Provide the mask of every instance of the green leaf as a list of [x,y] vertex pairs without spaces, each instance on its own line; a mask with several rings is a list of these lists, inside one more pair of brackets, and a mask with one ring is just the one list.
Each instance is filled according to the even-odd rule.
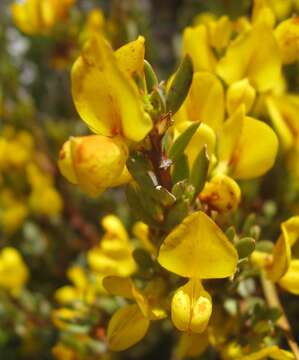
[[142,196],[138,190],[137,185],[129,184],[126,188],[126,196],[130,207],[132,211],[136,218],[141,220],[149,225],[154,227],[157,226],[157,222],[161,221],[163,218],[163,214],[160,208],[155,204],[153,204],[153,201],[147,197]]
[[188,94],[192,82],[193,74],[193,66],[192,62],[191,57],[187,54],[184,58],[178,69],[170,86],[167,96],[166,103],[167,111],[171,111],[173,115],[178,111],[185,99]]
[[156,75],[152,67],[148,61],[144,60],[144,70],[145,78],[147,89],[149,93],[153,91],[154,89],[158,84],[158,80]]
[[200,122],[194,122],[181,134],[178,137],[174,142],[170,148],[167,155],[172,161],[178,161],[183,154],[187,146],[198,128],[200,124]]
[[209,165],[209,157],[207,152],[207,148],[205,145],[204,147],[200,152],[196,158],[193,165],[190,176],[190,184],[194,185],[195,191],[195,196],[203,189],[206,179],[208,173]]
[[184,154],[181,155],[181,156],[174,164],[172,172],[172,180],[173,184],[175,184],[179,182],[189,178],[189,168],[187,156]]
[[155,189],[158,184],[156,177],[147,158],[140,152],[135,152],[128,157],[127,163],[127,167],[130,173],[134,179],[140,186],[144,190],[155,197]]

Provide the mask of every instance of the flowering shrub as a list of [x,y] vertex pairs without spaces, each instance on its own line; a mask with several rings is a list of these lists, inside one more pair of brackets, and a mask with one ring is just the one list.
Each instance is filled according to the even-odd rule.
[[[299,105],[298,94],[299,26],[297,1],[255,0],[248,7],[246,1],[233,5],[228,2],[211,2],[210,12],[204,11],[201,4],[182,4],[183,13],[192,15],[180,35],[171,34],[179,63],[174,72],[166,74],[151,55],[151,28],[141,31],[139,14],[129,11],[143,8],[125,1],[116,2],[110,13],[91,6],[89,1],[24,0],[12,3],[10,13],[23,41],[49,43],[37,53],[38,74],[48,80],[58,74],[70,76],[70,82],[64,81],[71,95],[60,108],[61,95],[56,85],[53,97],[58,112],[43,107],[49,100],[36,92],[17,72],[21,65],[16,62],[13,67],[17,81],[8,93],[0,92],[1,115],[7,124],[3,125],[0,140],[0,215],[2,247],[0,257],[0,321],[9,326],[0,330],[0,353],[17,358],[40,358],[45,346],[48,356],[57,359],[222,359],[226,360],[299,359],[298,328],[299,263],[298,254],[299,224],[298,201]],[[18,350],[14,350],[10,342],[17,338],[21,343]],[[47,58],[49,77],[39,63]],[[13,62],[13,55],[8,51],[5,66]],[[44,267],[45,274],[36,274]]]

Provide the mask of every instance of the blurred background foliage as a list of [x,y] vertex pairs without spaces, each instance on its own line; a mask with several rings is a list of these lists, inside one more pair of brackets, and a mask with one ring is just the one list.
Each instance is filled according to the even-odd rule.
[[[87,0],[78,0],[70,10],[70,16],[56,26],[52,34],[28,36],[17,28],[12,21],[10,7],[14,1],[1,0],[0,5],[0,245],[0,358],[4,360],[15,359],[53,359],[52,349],[58,338],[58,331],[53,324],[51,314],[56,305],[55,290],[69,282],[67,271],[74,262],[84,263],[84,253],[97,244],[104,232],[98,220],[107,214],[113,213],[119,216],[128,229],[132,226],[134,219],[128,209],[122,190],[109,190],[98,199],[91,199],[81,193],[78,188],[70,185],[59,175],[56,164],[59,150],[62,144],[70,135],[77,136],[89,132],[75,110],[70,91],[70,68],[73,61],[78,55],[84,39],[90,12],[100,7],[104,18],[95,20],[96,26],[101,27],[116,48],[142,34],[146,39],[146,57],[162,79],[166,79],[174,70],[178,62],[182,29],[193,22],[196,15],[209,10],[217,15],[227,14],[232,18],[251,13],[252,2],[248,0]],[[294,189],[294,184],[286,178],[279,179],[274,190],[270,179],[274,176],[278,179],[281,168],[279,163],[263,180],[262,190],[264,198],[272,198],[274,193],[278,200],[275,205],[269,200],[266,210],[277,212],[276,223],[280,220],[279,211],[285,217],[292,213],[287,204],[296,203],[298,194]],[[173,339],[164,337],[161,341],[150,339],[154,344],[152,352],[141,357],[145,359],[169,359]],[[285,295],[284,300],[293,320],[299,315],[292,295]],[[293,91],[299,89],[297,65],[292,65],[288,70]],[[243,208],[246,212],[246,199],[250,205],[254,196],[254,186],[243,183],[243,189],[245,201]],[[281,194],[278,189],[280,182],[288,182],[288,193]],[[141,358],[137,350],[122,358]],[[268,222],[268,234],[269,238],[277,235]],[[17,253],[13,251],[1,252],[4,247],[18,249]],[[299,335],[299,325],[294,321],[294,332]],[[7,281],[12,270],[15,274]]]

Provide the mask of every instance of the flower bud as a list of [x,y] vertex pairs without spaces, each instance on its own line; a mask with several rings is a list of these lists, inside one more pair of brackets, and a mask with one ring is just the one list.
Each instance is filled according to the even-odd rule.
[[121,139],[116,137],[112,138],[99,135],[92,135],[78,138],[72,138],[64,144],[59,156],[58,164],[61,172],[71,183],[78,184],[81,189],[92,196],[98,195],[107,188],[115,185],[116,181],[124,171],[126,161],[128,154],[128,150],[126,145]]
[[241,192],[239,187],[237,183],[231,178],[227,176],[222,174],[218,174],[211,179],[211,181],[207,182],[203,190],[199,196],[201,201],[209,205],[209,207],[216,211],[223,212],[234,210],[238,207],[240,200],[241,196]]
[[200,281],[196,279],[191,279],[188,283],[178,289],[173,296],[171,307],[171,314],[173,323],[179,330],[197,333],[200,333],[204,331],[211,315],[212,309],[211,297],[204,289]]
[[242,104],[244,104],[246,113],[248,113],[250,110],[252,106],[255,99],[256,93],[256,92],[253,86],[251,86],[247,78],[245,78],[230,85],[227,92],[227,109],[229,114],[231,114]]

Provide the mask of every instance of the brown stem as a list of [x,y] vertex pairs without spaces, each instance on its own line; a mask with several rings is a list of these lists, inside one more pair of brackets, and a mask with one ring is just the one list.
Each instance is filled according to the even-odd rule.
[[279,298],[275,285],[267,279],[262,275],[261,280],[262,285],[264,294],[267,302],[270,307],[276,307],[281,311],[282,315],[279,319],[277,323],[283,332],[285,336],[290,348],[294,355],[296,360],[299,360],[299,348],[297,343],[293,335],[291,327]]
[[152,148],[149,154],[149,156],[153,165],[155,173],[157,176],[160,184],[167,189],[170,190],[172,182],[171,183],[170,168],[168,167],[166,168],[162,166],[161,167],[164,157],[161,145],[161,138],[157,131],[155,131],[155,129],[151,132],[150,137]]

